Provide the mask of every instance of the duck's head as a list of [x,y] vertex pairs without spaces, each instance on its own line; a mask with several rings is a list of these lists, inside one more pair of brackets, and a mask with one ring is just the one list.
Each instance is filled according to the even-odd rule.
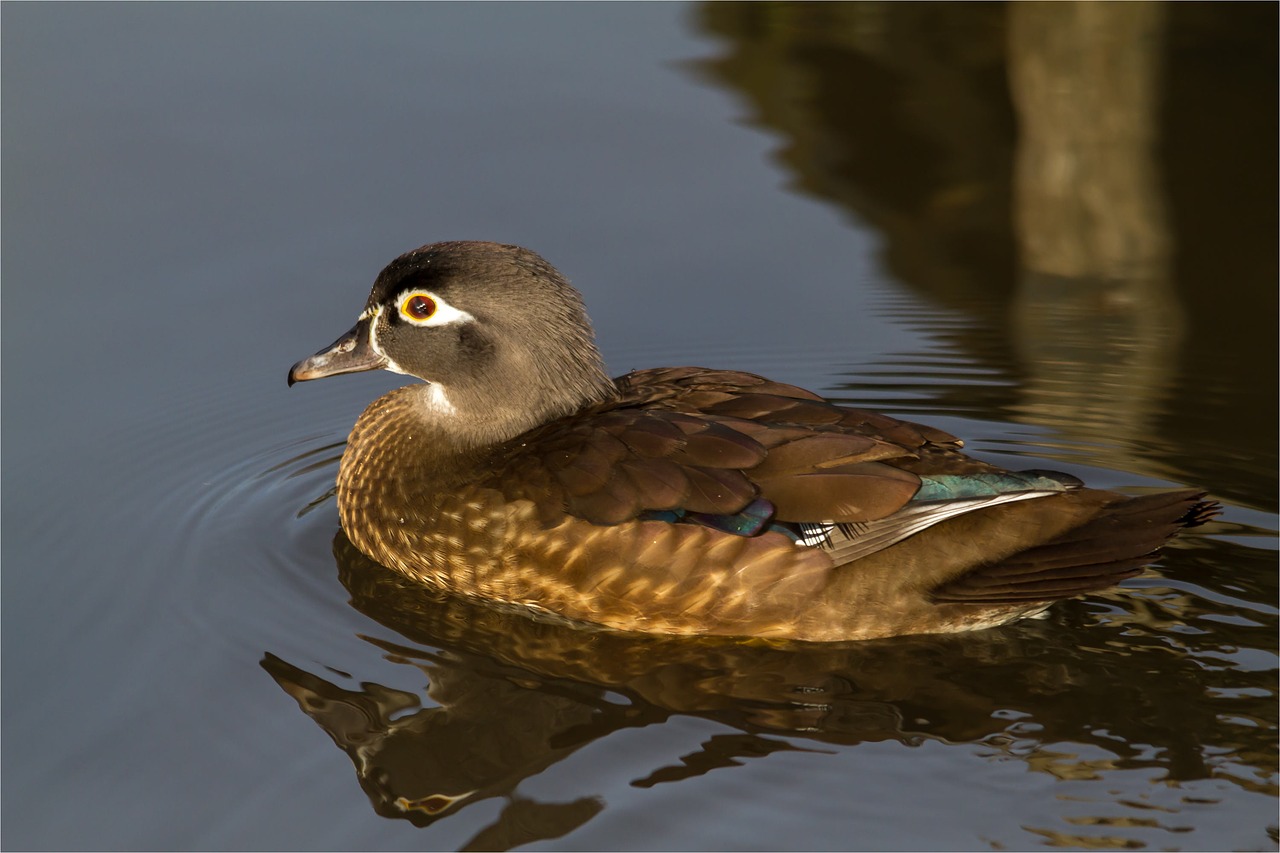
[[416,377],[430,383],[423,399],[424,415],[443,428],[462,433],[477,442],[501,441],[615,395],[617,390],[605,371],[580,296],[554,267],[528,249],[495,243],[462,241],[430,244],[400,256],[381,271],[355,326],[330,346],[291,367],[289,383],[378,368]]

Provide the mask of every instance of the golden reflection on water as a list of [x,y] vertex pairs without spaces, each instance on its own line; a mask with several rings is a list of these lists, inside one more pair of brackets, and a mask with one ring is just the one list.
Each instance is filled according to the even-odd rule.
[[1066,424],[1083,438],[1112,438],[1118,451],[1138,443],[1153,430],[1160,404],[1172,385],[1184,318],[1171,275],[1172,238],[1156,155],[1165,7],[1154,3],[1115,4],[1086,2],[1075,4],[1015,4],[1009,8],[1008,36],[1010,85],[1019,127],[1014,166],[1014,227],[1021,272],[1012,307],[1012,329],[1019,360],[1029,369],[1016,410],[1027,423]]

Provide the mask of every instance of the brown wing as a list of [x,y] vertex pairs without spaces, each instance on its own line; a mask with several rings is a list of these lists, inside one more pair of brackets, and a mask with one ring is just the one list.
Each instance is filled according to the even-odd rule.
[[[1157,551],[1182,528],[1199,524],[1217,514],[1217,503],[1204,501],[1205,492],[1185,490],[1129,498],[1105,492],[1082,490],[1063,499],[1101,504],[1093,518],[1050,539],[992,564],[983,564],[936,587],[931,594],[933,602],[998,605],[1031,603],[1068,597],[1106,588],[1138,573],[1156,558]],[[1060,504],[1045,504],[1049,512],[1059,512]]]
[[599,524],[612,524],[633,519],[646,510],[684,509],[715,514],[733,514],[749,504],[758,492],[742,469],[756,466],[768,452],[758,442],[716,421],[673,412],[623,408],[587,413],[543,427],[518,439],[506,463],[498,468],[491,484],[513,498],[524,498]]
[[944,432],[875,414],[836,406],[804,390],[744,373],[688,368],[669,368],[632,373],[618,380],[621,399],[520,436],[494,464],[490,484],[513,498],[526,498],[545,508],[549,523],[559,511],[603,525],[632,520],[645,511],[679,509],[716,514],[738,513],[759,495],[773,502],[781,521],[863,521],[881,518],[900,509],[918,490],[919,478],[884,460],[911,461],[922,448],[953,449],[959,442]]
[[929,426],[896,419],[882,414],[836,405],[807,390],[745,372],[716,370],[694,367],[678,367],[634,371],[615,380],[625,400],[646,405],[654,405],[679,411],[718,414],[771,423],[834,427],[843,431],[877,437],[912,450],[928,444],[956,449],[963,443],[953,435]]

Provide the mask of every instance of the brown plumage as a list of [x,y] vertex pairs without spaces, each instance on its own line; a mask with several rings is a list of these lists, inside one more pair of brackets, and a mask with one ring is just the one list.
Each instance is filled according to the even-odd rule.
[[1215,515],[1217,506],[1191,490],[1134,498],[1080,487],[1073,477],[1051,472],[1008,472],[963,455],[960,440],[940,430],[830,403],[810,392],[750,374],[690,367],[637,371],[612,381],[605,374],[577,293],[546,262],[522,248],[485,243],[446,243],[423,247],[396,260],[380,275],[357,326],[332,346],[291,369],[291,381],[382,367],[427,380],[392,392],[371,404],[352,430],[337,482],[341,523],[353,543],[373,559],[427,585],[623,630],[831,641],[988,627],[1038,612],[1054,600],[1109,586],[1140,571],[1175,532]]

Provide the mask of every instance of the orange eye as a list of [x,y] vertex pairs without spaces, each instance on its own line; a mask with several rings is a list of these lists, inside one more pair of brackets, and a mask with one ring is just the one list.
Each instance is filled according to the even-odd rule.
[[413,294],[403,301],[401,307],[401,313],[407,317],[420,321],[429,319],[437,310],[437,303],[428,296],[421,294]]

